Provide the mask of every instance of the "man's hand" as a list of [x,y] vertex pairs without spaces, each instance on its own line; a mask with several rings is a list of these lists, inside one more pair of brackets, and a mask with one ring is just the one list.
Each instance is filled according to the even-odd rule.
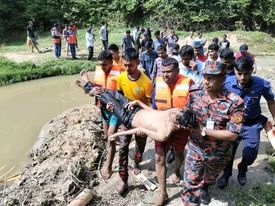
[[115,106],[113,102],[108,102],[106,106],[107,111],[112,112],[114,111],[114,106]]
[[98,95],[104,91],[105,90],[101,87],[94,87],[89,93],[90,96],[94,96]]
[[139,100],[135,100],[130,102],[126,105],[126,108],[133,110],[135,106],[140,105],[140,101]]
[[195,61],[191,60],[190,63],[190,65],[193,71],[197,71],[198,70],[197,65],[197,63]]

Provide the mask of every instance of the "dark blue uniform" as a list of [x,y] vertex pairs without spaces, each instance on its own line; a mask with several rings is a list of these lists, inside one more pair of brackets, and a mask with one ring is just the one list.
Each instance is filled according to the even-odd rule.
[[253,76],[251,82],[250,87],[244,88],[237,84],[237,80],[235,76],[228,76],[225,82],[225,87],[227,90],[236,94],[243,98],[245,106],[244,117],[244,121],[242,129],[237,141],[234,145],[231,162],[228,165],[224,170],[224,175],[229,178],[232,174],[232,167],[235,155],[239,142],[243,139],[243,149],[242,160],[238,167],[240,171],[246,172],[249,165],[253,164],[253,163],[257,157],[260,139],[260,133],[267,121],[267,118],[261,114],[260,100],[262,96],[268,101],[274,101],[274,95],[271,88],[270,82],[267,81],[259,77]]

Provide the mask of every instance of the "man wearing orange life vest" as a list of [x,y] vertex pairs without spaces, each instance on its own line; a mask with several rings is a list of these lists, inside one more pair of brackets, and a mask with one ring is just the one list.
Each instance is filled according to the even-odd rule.
[[122,71],[125,71],[125,67],[123,63],[122,57],[120,55],[119,49],[117,45],[115,44],[110,44],[108,47],[108,51],[110,51],[112,55],[113,61],[113,65],[115,66],[119,66],[121,67]]
[[[98,59],[99,66],[96,66],[95,75],[92,84],[96,85],[98,86],[93,87],[89,93],[91,96],[95,96],[103,92],[104,88],[112,90],[116,90],[117,86],[117,77],[121,72],[121,67],[117,66],[113,66],[112,59],[112,55],[109,51],[105,50],[99,54]],[[110,140],[108,137],[116,132],[120,123],[118,119],[113,112],[110,112],[101,107],[101,111],[103,122],[103,128],[105,137],[108,141],[107,142],[107,157],[102,173],[103,178],[106,179],[110,178],[112,171],[112,165],[115,153],[115,142]],[[86,92],[90,91],[87,89],[91,83],[87,80],[88,83],[84,86]],[[81,76],[85,78],[86,72],[81,72]],[[97,101],[95,102],[99,105]]]
[[67,36],[68,43],[70,48],[72,59],[77,59],[76,56],[76,49],[77,41],[76,34],[77,34],[72,24],[71,26],[70,24]]
[[52,41],[54,44],[55,50],[55,54],[56,58],[60,58],[61,56],[61,40],[62,36],[60,28],[58,24],[56,23],[55,23],[53,28],[51,29]]
[[[188,99],[189,89],[193,82],[191,79],[179,74],[179,65],[176,59],[172,58],[168,58],[162,61],[162,76],[157,77],[156,81],[155,90],[154,103],[153,108],[160,110],[165,110],[175,108],[183,109],[186,104]],[[176,155],[174,172],[169,178],[172,183],[179,183],[181,179],[180,168],[184,159],[183,153],[188,139],[189,133],[187,130],[181,129],[174,132],[168,140],[164,142],[155,141],[155,150],[156,172],[158,180],[160,187],[160,192],[161,194],[157,205],[163,205],[166,200],[168,199],[168,195],[166,189],[166,155],[168,150],[172,146],[175,151],[175,157]]]

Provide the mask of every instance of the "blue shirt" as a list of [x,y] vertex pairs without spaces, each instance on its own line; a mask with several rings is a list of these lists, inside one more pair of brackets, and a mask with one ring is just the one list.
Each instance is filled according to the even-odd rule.
[[202,81],[202,71],[204,67],[204,64],[202,62],[198,61],[196,61],[197,66],[197,70],[195,70],[195,71],[190,68],[188,68],[182,63],[179,64],[180,71],[180,75],[181,74],[191,79],[195,82],[196,85],[200,85]]
[[251,86],[250,88],[244,88],[240,86],[237,82],[236,76],[228,76],[225,81],[224,85],[227,90],[236,94],[243,98],[245,106],[244,116],[245,120],[253,120],[258,118],[261,114],[260,100],[262,96],[267,100],[265,101],[271,101],[275,99],[274,94],[272,91],[270,82],[267,81],[259,77],[255,76],[252,77],[252,81]]
[[165,44],[165,40],[163,39],[157,39],[153,41],[153,45],[154,51],[158,52],[157,51],[158,47],[162,45],[163,47]]
[[152,51],[148,53],[147,51],[142,52],[140,59],[140,63],[142,68],[145,69],[145,73],[150,79],[151,73],[152,75],[154,63],[156,58],[158,58],[158,53],[156,51],[152,50]]

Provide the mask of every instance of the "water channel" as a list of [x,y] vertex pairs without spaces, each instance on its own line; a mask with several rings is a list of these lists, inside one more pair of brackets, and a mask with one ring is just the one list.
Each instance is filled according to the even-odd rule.
[[83,93],[74,83],[74,81],[79,75],[73,75],[71,76],[64,76],[54,77],[20,83],[4,87],[0,87],[0,134],[1,141],[0,148],[0,176],[11,169],[10,175],[16,173],[25,163],[29,152],[32,146],[35,142],[41,129],[45,123],[64,111],[72,107],[88,103],[93,99]]

